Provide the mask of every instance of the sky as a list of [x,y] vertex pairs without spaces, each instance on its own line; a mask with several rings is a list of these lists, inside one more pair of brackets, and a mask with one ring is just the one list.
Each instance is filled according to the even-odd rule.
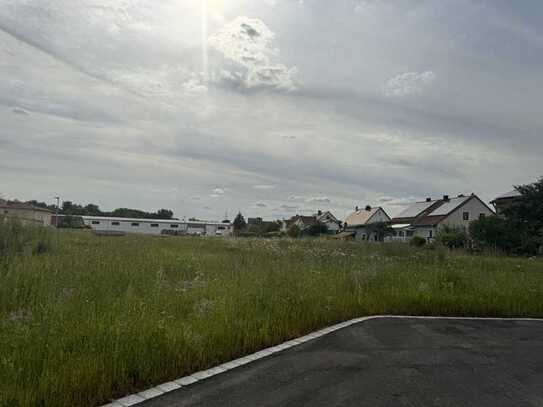
[[147,210],[171,208],[177,216],[218,220],[238,213],[270,219],[330,210],[342,220],[356,206],[383,206],[392,217],[412,200],[474,192],[487,202],[517,185],[533,182],[543,174],[543,2],[536,0],[513,2],[506,0],[193,0],[0,0],[0,193],[2,198],[54,202],[53,196],[82,203],[92,202],[107,210],[125,206]]

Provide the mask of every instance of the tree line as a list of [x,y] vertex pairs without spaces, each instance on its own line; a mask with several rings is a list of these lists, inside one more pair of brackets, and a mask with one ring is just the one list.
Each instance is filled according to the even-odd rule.
[[[69,216],[96,216],[111,217],[128,218],[151,219],[174,219],[174,212],[168,209],[160,209],[155,212],[148,212],[136,209],[124,208],[118,208],[112,211],[102,211],[98,205],[90,203],[85,205],[78,204],[71,201],[64,201],[62,205],[58,210],[59,214]],[[49,205],[44,202],[40,202],[33,200],[25,203],[38,207],[51,210],[56,212],[58,208],[54,205]]]

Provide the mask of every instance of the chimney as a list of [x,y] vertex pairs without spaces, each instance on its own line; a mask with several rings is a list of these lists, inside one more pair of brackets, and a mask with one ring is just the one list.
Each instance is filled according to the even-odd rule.
[[449,200],[449,195],[444,195],[443,198],[444,201],[448,202]]
[[426,202],[428,202],[428,203],[432,201],[432,199],[433,198],[430,197],[426,198]]
[[320,210],[319,209],[317,213],[319,217],[320,216],[322,215],[322,211]]
[[373,208],[369,205],[368,204],[365,208],[366,211],[371,211],[372,209]]
[[355,208],[356,213],[357,212],[359,211],[359,207],[357,205]]

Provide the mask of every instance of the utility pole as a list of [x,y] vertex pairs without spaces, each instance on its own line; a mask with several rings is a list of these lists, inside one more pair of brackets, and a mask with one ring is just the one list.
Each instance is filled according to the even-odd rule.
[[60,197],[56,196],[58,197],[53,198],[56,200],[56,208],[55,225],[58,230],[59,223],[59,219],[60,201]]
[[58,197],[53,198],[56,200],[56,212],[55,221],[56,233],[56,245],[58,249],[60,239],[59,236],[59,219],[60,201],[60,197],[56,196]]

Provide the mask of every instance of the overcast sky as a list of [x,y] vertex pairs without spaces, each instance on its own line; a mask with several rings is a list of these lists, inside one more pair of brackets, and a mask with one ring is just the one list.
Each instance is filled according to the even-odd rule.
[[170,207],[177,215],[216,219],[240,210],[246,215],[278,218],[330,208],[341,219],[356,205],[382,205],[393,215],[402,210],[401,204],[420,198],[476,192],[486,201],[520,183],[532,182],[543,174],[543,2],[496,0],[206,0],[0,0],[0,192],[4,198],[35,199],[51,202],[57,194],[66,200],[98,203],[104,210],[124,206],[153,210]]

